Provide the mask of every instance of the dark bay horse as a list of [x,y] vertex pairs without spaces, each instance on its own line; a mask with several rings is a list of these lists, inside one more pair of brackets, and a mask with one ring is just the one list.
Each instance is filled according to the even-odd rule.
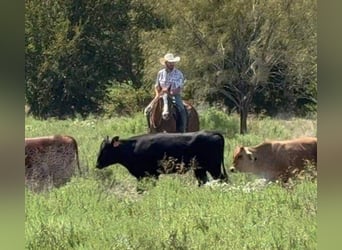
[[[177,132],[177,122],[179,121],[180,117],[178,110],[173,102],[172,97],[167,93],[165,93],[152,101],[151,111],[149,112],[149,116],[147,117],[149,126],[149,132],[152,133],[164,132],[173,133]],[[187,101],[183,101],[184,106],[187,113],[187,125],[186,132],[192,132],[199,131],[199,117],[197,112],[193,106]]]

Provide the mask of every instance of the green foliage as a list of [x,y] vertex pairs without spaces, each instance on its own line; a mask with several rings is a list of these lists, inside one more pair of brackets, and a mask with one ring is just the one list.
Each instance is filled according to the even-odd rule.
[[[162,175],[156,183],[149,180],[139,184],[122,165],[115,165],[102,170],[95,170],[95,162],[101,141],[106,135],[126,137],[146,132],[146,123],[142,113],[138,113],[130,117],[94,118],[59,120],[50,118],[46,120],[37,120],[30,116],[25,117],[25,137],[31,137],[62,133],[75,137],[78,143],[83,174],[73,177],[71,181],[61,188],[52,188],[37,194],[25,189],[25,239],[27,249],[317,249],[317,179],[305,179],[296,181],[290,188],[285,188],[276,183],[267,184],[251,175],[241,174],[230,174],[230,184],[215,183],[199,188],[191,171],[183,175]],[[225,135],[226,140],[225,159],[226,169],[231,164],[234,145],[255,145],[266,139],[285,139],[302,135],[316,135],[317,121],[294,118],[289,120],[253,117],[248,120],[251,133],[247,135],[231,134],[229,130]],[[229,116],[212,108],[199,114],[203,122],[203,129],[221,130],[226,122],[228,126],[236,130],[238,119],[237,115]],[[210,124],[209,117],[216,122]],[[138,188],[144,192],[139,193]]]
[[143,107],[147,106],[152,99],[153,98],[152,94],[148,92],[143,89],[136,89],[130,84],[119,84],[112,87],[108,89],[107,97],[104,106],[103,104],[104,112],[107,116],[120,115],[129,116],[135,114],[133,113],[142,112]]
[[[106,90],[112,80],[119,83],[129,81],[133,83],[135,88],[140,87],[142,70],[144,66],[139,46],[139,38],[136,29],[137,22],[133,17],[139,15],[139,20],[152,18],[152,15],[142,16],[139,9],[129,1],[100,1],[82,2],[77,0],[65,1],[55,1],[51,4],[43,1],[32,0],[25,3],[26,10],[25,17],[26,92],[26,99],[31,108],[31,113],[40,118],[55,117],[61,118],[79,114],[85,117],[91,113],[99,113],[103,110],[101,105],[106,96]],[[139,24],[142,29],[145,25]]]
[[[69,89],[71,84],[69,77],[63,70],[65,59],[65,55],[69,57],[73,54],[76,49],[76,44],[79,34],[79,30],[74,30],[74,37],[68,37],[69,30],[72,28],[65,12],[57,0],[50,6],[45,2],[29,1],[26,5],[26,21],[25,25],[26,43],[26,72],[26,98],[28,103],[31,107],[32,114],[43,117],[45,116],[54,115],[61,102],[66,102],[65,111],[73,110],[73,105],[69,103],[68,99],[65,100],[66,96],[70,99]],[[75,65],[68,62],[68,66]]]
[[[31,114],[41,118],[55,117],[62,118],[77,116],[85,116],[104,112],[111,116],[113,112],[130,113],[145,108],[135,99],[146,94],[140,89],[150,91],[157,72],[161,66],[158,59],[167,52],[172,52],[181,56],[181,62],[177,65],[182,69],[187,80],[184,92],[186,99],[190,99],[196,105],[205,102],[211,104],[222,103],[243,113],[244,118],[251,112],[272,115],[285,111],[297,115],[306,116],[317,111],[317,2],[312,0],[285,1],[281,0],[271,1],[174,1],[171,9],[169,1],[134,0],[126,1],[83,1],[75,0],[63,1],[59,0],[52,2],[31,0],[25,2],[25,50],[26,100],[30,107]],[[137,97],[122,90],[120,85],[129,81],[137,92]],[[110,104],[112,99],[106,100],[108,90],[118,106]],[[118,99],[121,93],[124,100]]]
[[231,138],[233,138],[239,131],[239,121],[237,116],[236,115],[230,116],[225,113],[224,112],[212,107],[210,107],[201,113],[200,120],[200,126],[203,130],[203,128],[210,130],[217,130],[223,133],[226,137]]
[[[172,51],[182,57],[179,66],[184,72],[188,80],[185,89],[186,95],[197,102],[208,102],[212,104],[222,102],[231,108],[235,108],[246,117],[249,112],[257,112],[264,111],[272,115],[284,111],[302,115],[310,110],[305,108],[316,109],[317,92],[311,90],[317,86],[317,39],[317,3],[313,1],[258,1],[203,1],[199,0],[187,2],[176,1],[174,9],[168,7],[169,1],[159,1],[155,12],[166,16],[173,27],[164,30],[149,32],[143,32],[142,36],[146,43],[142,44],[143,52],[147,61],[151,65],[145,72],[144,79],[148,82],[152,81],[159,66],[155,55],[161,55],[167,51]],[[307,102],[308,106],[301,105],[303,99]],[[154,1],[146,1],[153,5]]]
[[317,229],[316,217],[317,213],[317,196],[316,183],[304,182],[297,185],[291,192],[275,184],[252,189],[243,181],[236,185],[228,187],[210,186],[201,188],[182,182],[180,178],[170,176],[159,180],[156,186],[143,194],[139,195],[132,190],[120,188],[128,183],[119,182],[111,186],[100,183],[92,179],[76,178],[65,187],[41,194],[33,194],[26,190],[26,224],[25,228],[26,242],[26,249],[63,249],[76,248],[107,249],[241,249],[247,248],[260,249],[315,249],[317,245],[316,235]]

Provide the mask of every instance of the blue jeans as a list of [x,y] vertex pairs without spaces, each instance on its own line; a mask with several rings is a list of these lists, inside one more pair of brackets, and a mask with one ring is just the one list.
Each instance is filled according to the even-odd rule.
[[177,94],[173,95],[173,98],[177,107],[177,108],[180,113],[181,121],[180,120],[179,132],[186,132],[187,122],[187,117],[185,108],[183,104],[183,102],[180,94]]

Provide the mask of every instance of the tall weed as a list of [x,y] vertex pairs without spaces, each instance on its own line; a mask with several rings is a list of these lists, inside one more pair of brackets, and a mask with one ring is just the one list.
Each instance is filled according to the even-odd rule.
[[[96,118],[65,120],[36,120],[29,116],[26,117],[25,136],[30,137],[63,133],[75,137],[78,143],[83,174],[74,176],[70,182],[59,188],[53,188],[37,193],[25,190],[26,207],[25,236],[27,249],[255,249],[317,249],[317,179],[305,178],[295,181],[291,188],[285,188],[277,183],[266,183],[254,176],[240,173],[231,175],[229,184],[211,183],[199,188],[191,171],[181,175],[177,174],[161,175],[157,182],[148,181],[140,183],[122,166],[118,164],[102,170],[95,169],[95,163],[100,144],[104,137],[117,135],[122,138],[146,132],[146,120],[141,112],[129,117]],[[255,117],[248,120],[249,133],[245,135],[238,135],[238,115],[228,115],[214,108],[200,113],[201,129],[223,131],[225,138],[225,165],[230,166],[232,159],[232,152],[237,145],[255,145],[266,139],[286,139],[303,135],[316,135],[316,121],[295,118],[288,120]],[[136,191],[139,184],[144,191]]]

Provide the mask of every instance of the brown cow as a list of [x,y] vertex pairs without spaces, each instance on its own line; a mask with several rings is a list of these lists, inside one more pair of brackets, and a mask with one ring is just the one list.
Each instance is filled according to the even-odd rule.
[[253,147],[237,147],[234,152],[233,159],[233,165],[230,169],[231,173],[236,171],[253,173],[269,180],[275,180],[280,178],[285,181],[290,177],[294,175],[295,170],[302,170],[308,161],[316,165],[317,161],[317,138],[313,137],[301,137],[293,140],[275,141],[267,141]]
[[76,165],[80,172],[77,142],[72,136],[56,135],[54,136],[50,136],[31,138],[25,138],[25,183],[32,189],[39,189],[50,184],[57,187],[62,185],[71,179],[71,177],[75,172]]

